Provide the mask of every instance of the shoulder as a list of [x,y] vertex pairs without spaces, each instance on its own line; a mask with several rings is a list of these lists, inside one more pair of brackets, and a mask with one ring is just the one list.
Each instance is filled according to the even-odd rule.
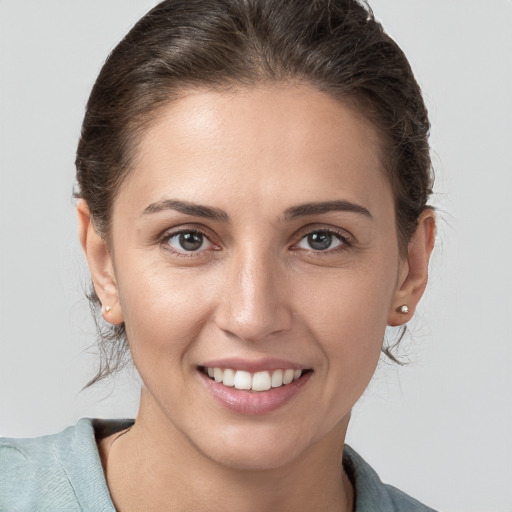
[[30,439],[0,438],[0,511],[66,510],[70,512],[83,510],[84,504],[93,500],[96,511],[110,511],[114,510],[110,500],[96,446],[93,420],[83,419],[76,426],[70,427],[58,434]]
[[67,434],[64,433],[31,439],[0,439],[0,510],[17,511],[40,510],[52,506],[62,506],[71,511],[80,510],[73,491],[72,487],[60,460],[58,449],[60,439]]
[[424,505],[407,494],[392,486],[383,483],[377,474],[365,460],[356,452],[350,447],[346,445],[343,454],[343,466],[354,486],[356,495],[355,512],[364,512],[378,510],[382,512],[435,512],[434,510]]

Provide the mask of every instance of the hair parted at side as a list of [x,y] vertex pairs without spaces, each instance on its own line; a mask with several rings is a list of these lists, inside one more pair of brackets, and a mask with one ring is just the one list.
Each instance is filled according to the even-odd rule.
[[[109,245],[112,205],[123,181],[130,172],[142,133],[155,119],[161,107],[179,98],[189,88],[227,89],[231,87],[283,82],[299,82],[308,83],[356,109],[376,126],[381,137],[383,164],[394,194],[398,240],[403,255],[431,193],[433,181],[428,140],[430,124],[420,90],[407,59],[396,43],[387,35],[367,4],[351,0],[165,0],[146,14],[109,55],[95,83],[88,101],[76,158],[78,188],[75,195],[85,200],[97,231]],[[101,356],[100,370],[88,385],[100,380],[121,367],[126,360],[127,344],[124,326],[106,326],[99,318],[99,301],[93,289],[89,298],[97,316]]]

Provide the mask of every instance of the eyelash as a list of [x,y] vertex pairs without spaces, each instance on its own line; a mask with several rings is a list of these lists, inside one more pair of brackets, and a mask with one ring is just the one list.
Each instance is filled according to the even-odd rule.
[[[310,226],[300,233],[300,237],[298,242],[294,243],[290,250],[296,251],[303,250],[316,256],[322,256],[347,250],[353,245],[352,238],[346,231],[332,228],[321,227],[315,228]],[[165,233],[160,242],[164,249],[179,257],[200,257],[204,255],[205,250],[189,251],[184,250],[180,251],[173,248],[169,242],[172,238],[183,234],[200,235],[215,247],[213,250],[220,250],[220,247],[213,242],[208,234],[200,229],[194,228],[184,229]],[[313,234],[326,234],[334,237],[340,241],[340,245],[332,249],[323,250],[307,249],[302,249],[297,247],[304,239]]]
[[[332,236],[340,241],[340,245],[332,249],[323,250],[305,249],[308,253],[317,256],[327,256],[331,254],[348,250],[353,244],[353,238],[344,230],[337,229],[330,227],[316,227],[308,226],[300,235],[299,242],[295,243],[293,247],[295,247],[307,237],[314,234],[326,234]],[[292,250],[302,250],[299,248],[295,248]]]
[[163,236],[161,240],[161,244],[164,248],[166,250],[179,257],[198,257],[202,256],[205,251],[204,250],[190,251],[185,250],[181,251],[174,249],[169,243],[171,239],[177,236],[185,234],[200,235],[211,244],[215,246],[214,250],[219,250],[218,246],[217,246],[212,242],[211,237],[205,232],[199,229],[195,228],[183,229],[183,228],[176,231],[168,232]]

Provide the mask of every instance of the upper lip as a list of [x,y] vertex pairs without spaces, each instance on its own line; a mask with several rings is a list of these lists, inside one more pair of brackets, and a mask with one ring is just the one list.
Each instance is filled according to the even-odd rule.
[[228,358],[206,361],[201,366],[207,368],[215,368],[241,370],[253,373],[260,371],[269,371],[279,369],[297,369],[304,370],[309,368],[299,363],[277,358],[266,358],[255,360],[250,360],[238,358],[234,358]]

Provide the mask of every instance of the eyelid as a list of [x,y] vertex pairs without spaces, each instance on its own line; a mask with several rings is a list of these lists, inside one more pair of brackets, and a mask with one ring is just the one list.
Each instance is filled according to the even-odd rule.
[[[352,249],[356,239],[345,229],[328,225],[317,225],[308,225],[298,231],[296,235],[297,239],[289,249],[292,251],[300,252],[305,255],[319,258],[338,255]],[[322,250],[318,250],[299,247],[299,244],[308,236],[314,233],[327,233],[339,239],[341,243],[333,248]]]
[[[216,236],[207,228],[201,225],[193,224],[185,224],[165,229],[157,238],[158,243],[163,245],[171,238],[182,233],[190,233],[194,232],[202,235],[213,245],[213,249],[205,249],[197,251],[180,251],[173,248],[168,244],[165,249],[177,255],[190,256],[199,256],[212,250],[221,250],[221,244],[215,240]],[[319,254],[324,254],[345,249],[352,246],[356,241],[354,236],[346,229],[330,225],[316,223],[310,224],[299,229],[293,237],[295,240],[289,249],[296,250],[304,250],[297,247],[298,243],[310,234],[317,232],[322,232],[331,234],[341,239],[343,243],[340,250],[337,248],[325,251],[317,251],[313,250],[309,251]]]
[[211,230],[200,224],[190,223],[181,224],[171,227],[166,227],[165,229],[161,230],[157,237],[160,240],[167,239],[178,234],[183,233],[194,232],[199,233],[205,236],[210,240],[215,237]]
[[[304,227],[297,231],[296,237],[299,241],[310,234],[318,232],[330,233],[331,234],[337,236],[345,242],[346,244],[351,245],[355,242],[355,238],[350,232],[343,228],[337,227],[331,225],[319,224],[311,224]],[[294,245],[297,243],[296,241]]]
[[[201,226],[191,224],[193,225],[180,225],[173,228],[169,228],[163,231],[163,233],[158,237],[158,241],[165,249],[173,254],[181,256],[192,257],[203,256],[205,252],[213,250],[220,250],[219,244],[214,241],[211,233],[206,229]],[[181,251],[171,246],[168,242],[171,238],[184,233],[198,233],[205,237],[213,247],[196,251]]]

